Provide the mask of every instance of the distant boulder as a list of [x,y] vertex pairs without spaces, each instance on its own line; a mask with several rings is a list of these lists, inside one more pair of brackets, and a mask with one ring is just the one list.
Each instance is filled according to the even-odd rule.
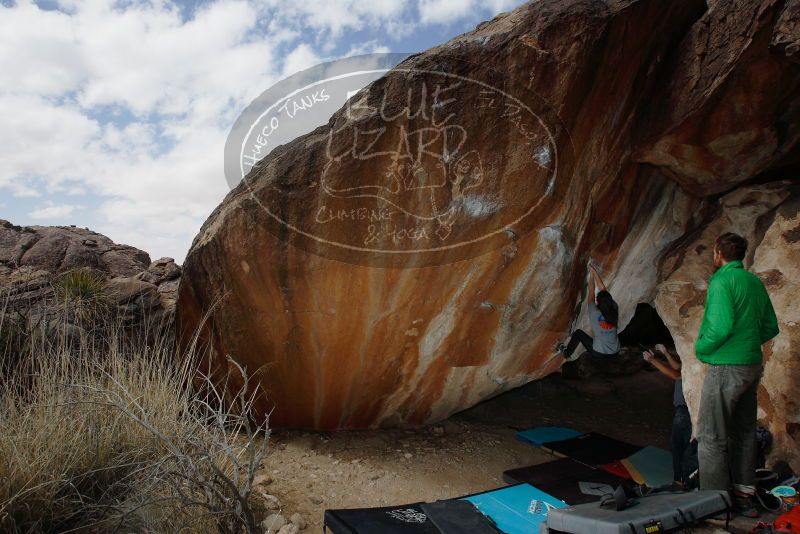
[[[75,332],[80,330],[86,320],[112,321],[118,326],[125,328],[144,326],[170,326],[174,313],[176,291],[182,268],[171,258],[162,258],[152,263],[147,253],[134,247],[115,243],[107,237],[93,231],[73,226],[18,226],[0,218],[0,296],[5,310],[4,317],[7,322],[23,320],[60,331]],[[65,314],[69,325],[63,325]]]

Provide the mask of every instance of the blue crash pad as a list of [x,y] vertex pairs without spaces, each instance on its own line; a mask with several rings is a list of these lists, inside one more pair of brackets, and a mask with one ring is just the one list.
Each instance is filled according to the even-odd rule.
[[522,441],[531,444],[536,447],[540,447],[544,443],[565,440],[577,437],[584,434],[573,429],[561,427],[538,427],[518,432],[516,436]]
[[499,529],[508,534],[538,534],[540,526],[547,518],[547,514],[550,508],[566,508],[567,504],[528,484],[518,484],[462,498],[476,505],[480,512],[492,519],[495,524]]

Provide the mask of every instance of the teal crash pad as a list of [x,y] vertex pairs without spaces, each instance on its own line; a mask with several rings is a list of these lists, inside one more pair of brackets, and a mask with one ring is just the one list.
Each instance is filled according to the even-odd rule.
[[657,447],[647,446],[627,458],[623,459],[622,463],[630,474],[634,481],[640,484],[644,484],[651,488],[655,488],[669,484],[673,482],[672,454],[668,451]]
[[549,426],[547,427],[538,427],[518,432],[516,436],[520,440],[524,442],[529,443],[536,447],[540,447],[545,443],[565,440],[577,437],[584,434],[573,429],[561,427]]
[[508,534],[524,534],[539,533],[540,525],[546,521],[549,510],[553,508],[566,508],[567,504],[544,492],[528,484],[519,484],[462,498],[476,505],[480,512],[489,517],[499,529]]

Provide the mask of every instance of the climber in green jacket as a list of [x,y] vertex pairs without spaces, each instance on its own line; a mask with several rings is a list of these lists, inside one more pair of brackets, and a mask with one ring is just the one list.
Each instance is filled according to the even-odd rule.
[[763,370],[762,345],[779,334],[777,319],[767,291],[760,279],[745,269],[743,263],[748,245],[747,240],[737,234],[725,233],[716,240],[714,248],[714,264],[717,269],[709,281],[704,314],[695,347],[697,359],[709,365],[703,384],[697,426],[700,483],[701,489],[732,490],[734,503],[741,514],[750,517],[759,516],[752,500],[755,490],[757,407],[757,390]]

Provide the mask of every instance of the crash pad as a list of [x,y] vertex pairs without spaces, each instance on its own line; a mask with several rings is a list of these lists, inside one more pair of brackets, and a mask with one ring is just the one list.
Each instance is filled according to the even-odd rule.
[[421,507],[429,519],[439,530],[443,534],[503,534],[489,518],[479,511],[473,503],[463,499],[451,499],[422,504]]
[[542,427],[537,427],[521,431],[517,433],[517,438],[522,441],[531,444],[536,447],[540,447],[543,443],[552,442],[573,438],[582,435],[583,433],[573,429],[569,428],[553,426],[544,426]]
[[503,473],[505,481],[510,484],[526,483],[538,487],[542,485],[567,478],[572,479],[578,478],[588,472],[592,472],[594,468],[568,458],[562,458],[529,466],[507,470]]
[[639,451],[642,447],[608,437],[602,434],[592,432],[569,439],[543,443],[542,448],[593,467],[595,467],[628,457]]
[[510,483],[524,482],[534,486],[544,492],[572,505],[599,501],[608,493],[625,482],[624,478],[618,477],[603,470],[591,467],[571,459],[565,458],[546,463],[509,470],[504,473],[504,480]]
[[324,527],[326,532],[330,531],[333,534],[441,534],[439,529],[428,518],[421,507],[422,502],[404,505],[387,507],[331,510],[326,510],[324,514]]
[[[467,501],[485,517],[485,522],[471,512],[461,519],[480,528],[477,532],[488,533],[487,528],[496,529],[505,534],[525,534],[538,533],[540,525],[546,520],[549,509],[567,507],[564,502],[528,484],[517,484],[489,491],[431,504],[421,503],[375,508],[326,510],[324,516],[324,528],[332,534],[443,534],[451,534],[449,530],[441,530],[428,516],[425,509],[431,510],[445,528],[453,528],[453,521],[459,521],[450,512],[464,510],[455,500]],[[473,532],[468,527],[461,532]]]
[[518,484],[462,498],[472,503],[484,514],[489,517],[500,530],[507,534],[523,534],[538,533],[541,524],[545,522],[549,511],[554,508],[563,508],[568,507],[564,502],[528,484]]
[[669,451],[657,447],[647,446],[621,461],[635,482],[654,488],[667,485],[673,482],[673,476],[672,457]]
[[600,465],[599,467],[607,472],[624,479],[631,479],[630,474],[620,460],[617,460],[612,462]]

